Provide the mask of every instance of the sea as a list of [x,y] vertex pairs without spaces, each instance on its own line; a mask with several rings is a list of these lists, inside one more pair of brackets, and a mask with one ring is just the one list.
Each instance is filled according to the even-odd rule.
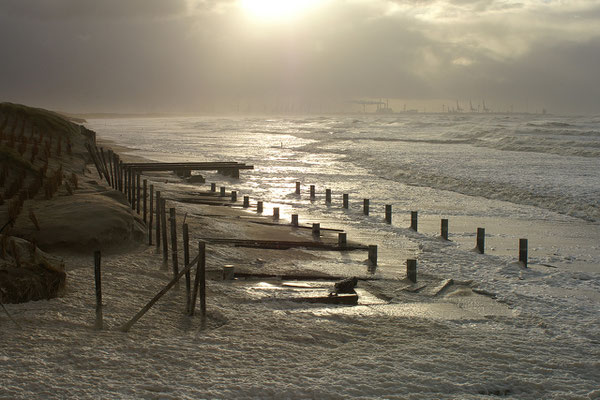
[[[290,214],[298,214],[302,224],[315,222],[348,231],[349,239],[368,240],[379,246],[380,257],[401,269],[399,261],[418,256],[421,236],[439,237],[441,218],[449,219],[449,239],[465,251],[473,251],[477,228],[485,228],[485,252],[510,262],[517,257],[519,238],[528,239],[530,265],[594,274],[600,273],[600,116],[563,116],[528,114],[406,114],[387,115],[362,114],[313,116],[242,116],[92,119],[87,124],[99,137],[129,148],[129,153],[162,162],[189,161],[235,161],[254,165],[254,170],[242,170],[240,179],[228,178],[212,172],[203,173],[205,180],[238,192],[238,199],[247,194],[253,203],[262,199],[267,215],[273,207],[280,207],[282,219],[289,219]],[[408,229],[413,210],[418,213],[418,236]],[[392,225],[384,222],[385,205],[392,205]],[[182,191],[199,191],[199,186],[180,183]],[[332,190],[332,204],[325,204],[325,189]],[[349,209],[342,208],[342,196],[345,192],[349,197]],[[369,216],[363,213],[363,199],[369,199]],[[296,182],[301,182],[302,192],[299,196],[294,193]],[[309,185],[315,185],[315,199],[309,197]]]

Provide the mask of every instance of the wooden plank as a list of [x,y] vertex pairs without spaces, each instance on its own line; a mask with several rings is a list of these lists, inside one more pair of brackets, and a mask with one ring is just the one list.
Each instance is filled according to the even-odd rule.
[[362,245],[354,245],[348,244],[343,247],[339,247],[338,243],[327,243],[312,241],[281,241],[261,240],[226,238],[201,238],[201,240],[214,243],[229,244],[239,247],[247,247],[269,249],[278,249],[283,250],[300,247],[321,250],[331,250],[335,251],[368,250],[368,246]]

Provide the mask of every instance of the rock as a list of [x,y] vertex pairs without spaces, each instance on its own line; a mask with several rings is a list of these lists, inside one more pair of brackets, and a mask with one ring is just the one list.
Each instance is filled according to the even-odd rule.
[[187,181],[189,183],[205,183],[205,178],[201,175],[193,175],[189,177],[188,176]]

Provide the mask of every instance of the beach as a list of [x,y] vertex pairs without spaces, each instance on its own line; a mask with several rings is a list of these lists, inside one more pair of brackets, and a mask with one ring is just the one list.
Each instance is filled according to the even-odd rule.
[[[535,194],[537,185],[529,186],[529,198],[522,188],[480,200],[493,185],[483,188],[474,180],[460,190],[449,192],[450,176],[425,177],[415,165],[414,182],[401,182],[368,170],[369,159],[360,160],[356,137],[337,141],[316,137],[321,128],[294,136],[285,132],[317,122],[243,120],[249,131],[232,137],[231,120],[91,120],[87,126],[96,131],[98,145],[117,151],[124,161],[243,161],[254,165],[254,171],[242,171],[239,180],[208,172],[205,184],[191,184],[170,173],[149,173],[142,176],[176,208],[178,224],[187,219],[193,258],[200,240],[207,241],[207,317],[185,315],[185,284],[170,290],[126,333],[118,329],[167,284],[173,276],[171,254],[166,265],[156,243],[148,246],[148,232],[141,215],[129,209],[126,198],[101,180],[92,163],[83,173],[89,196],[107,208],[93,220],[75,215],[72,225],[101,227],[119,209],[130,230],[102,243],[103,330],[94,330],[95,307],[93,259],[94,243],[75,230],[75,237],[81,238],[78,249],[58,249],[52,254],[64,261],[67,280],[64,294],[56,299],[5,305],[13,320],[1,315],[0,398],[363,398],[523,398],[600,398],[600,341],[597,249],[587,243],[597,240],[596,209],[584,206],[595,189],[581,193],[575,206],[561,214],[552,209],[563,204]],[[376,270],[368,263],[366,251],[320,251],[303,248],[276,250],[238,247],[206,240],[212,238],[281,241],[314,241],[310,226],[316,221],[324,228],[344,230],[350,242],[378,245],[379,261]],[[359,276],[357,306],[312,303],[303,299],[330,293],[336,278]],[[210,197],[210,181],[238,192],[238,202],[222,199],[229,206],[198,204],[177,199]],[[529,269],[517,263],[515,239],[526,232],[534,244]],[[474,251],[474,228],[484,225],[489,233],[485,255]],[[566,238],[566,251],[551,250],[550,228]],[[418,283],[406,280],[406,259],[418,260]],[[224,281],[221,274],[224,265],[233,265],[236,272],[257,275]],[[439,238],[439,217],[450,218],[451,242]],[[354,157],[354,167],[333,157],[341,146]],[[394,223],[384,223],[382,206],[394,202]],[[408,228],[411,210],[419,210],[419,231]],[[362,215],[362,198],[372,197],[371,216]],[[338,231],[324,231],[320,241],[336,243]],[[333,187],[333,204],[324,203],[324,188]],[[350,193],[351,207],[341,208],[341,193]],[[290,226],[290,214],[298,214],[303,229]],[[308,186],[317,185],[317,198],[309,199]],[[165,133],[165,126],[179,126],[178,135]],[[242,208],[242,195],[250,195],[250,208]],[[272,218],[273,206],[282,209],[279,221]],[[255,210],[258,199],[265,202],[262,216]],[[295,181],[302,181],[301,195],[294,193]],[[369,151],[384,155],[375,142]],[[597,161],[581,157],[582,166]],[[391,171],[402,173],[396,165],[388,163]],[[503,176],[488,172],[490,181]],[[190,144],[201,143],[202,153]],[[94,233],[109,238],[100,228]],[[285,279],[302,274],[305,279]],[[470,168],[468,174],[485,172]],[[179,258],[183,247],[179,236]]]

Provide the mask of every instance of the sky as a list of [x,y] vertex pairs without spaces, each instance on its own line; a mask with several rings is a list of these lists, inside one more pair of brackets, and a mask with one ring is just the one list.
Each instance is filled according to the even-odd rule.
[[1,0],[0,11],[0,101],[9,101],[73,112],[165,112],[196,113],[238,111],[316,112],[360,107],[352,101],[388,99],[395,110],[411,108],[437,112],[459,103],[463,109],[485,105],[496,111],[539,111],[543,108],[555,113],[600,114],[600,0],[199,0]]

